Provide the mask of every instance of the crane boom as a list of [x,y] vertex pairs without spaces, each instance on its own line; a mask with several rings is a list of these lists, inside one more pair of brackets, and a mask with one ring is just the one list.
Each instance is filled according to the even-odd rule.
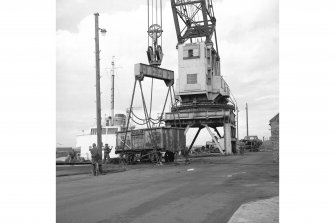
[[218,53],[218,49],[216,37],[216,31],[215,27],[216,25],[216,21],[212,4],[212,0],[171,0],[171,4],[172,10],[175,26],[177,36],[178,44],[184,43],[188,40],[193,43],[193,39],[205,37],[208,44],[211,40],[214,33],[214,37],[215,35],[216,50]]

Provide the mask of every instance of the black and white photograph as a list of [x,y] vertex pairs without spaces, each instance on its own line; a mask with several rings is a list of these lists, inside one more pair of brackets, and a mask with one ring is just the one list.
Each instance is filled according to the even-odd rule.
[[84,1],[57,1],[56,98],[56,165],[56,218],[59,223],[78,222],[279,222],[279,12],[279,1],[211,0]]
[[0,95],[1,183],[0,222],[70,223],[250,223],[333,222],[335,196],[334,151],[332,144],[335,122],[334,87],[335,23],[334,4],[331,0],[311,1],[279,0],[15,0],[3,2],[0,8]]

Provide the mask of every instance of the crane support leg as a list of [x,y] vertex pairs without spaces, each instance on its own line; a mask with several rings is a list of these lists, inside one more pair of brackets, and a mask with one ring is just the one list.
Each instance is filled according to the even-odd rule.
[[184,135],[186,136],[187,133],[190,127],[190,125],[187,125],[186,130],[185,128]]
[[222,150],[224,150],[221,146],[217,140],[214,136],[214,135],[210,129],[207,124],[204,124],[204,125],[211,136],[214,142],[219,149],[220,153],[223,155],[225,155],[225,152]]
[[136,78],[135,80],[133,89],[131,102],[130,107],[130,109],[127,122],[126,129],[125,139],[124,143],[122,147],[123,152],[124,150],[124,148],[126,144],[127,136],[129,125],[130,118],[133,104],[134,96],[137,82]]
[[194,138],[193,139],[191,144],[188,150],[189,152],[193,146],[193,145],[199,134],[202,128],[203,127],[199,127],[199,128]]
[[226,153],[227,155],[231,155],[232,154],[232,150],[231,135],[231,124],[229,123],[224,123],[224,141]]
[[222,137],[217,128],[215,127],[214,129],[216,133],[217,133],[220,138],[222,138]]

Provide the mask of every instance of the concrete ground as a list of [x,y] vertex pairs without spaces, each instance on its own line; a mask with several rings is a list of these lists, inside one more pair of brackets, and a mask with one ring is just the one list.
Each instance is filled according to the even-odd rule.
[[[92,172],[92,168],[91,165],[77,165],[73,166],[65,165],[58,165],[60,166],[56,166],[56,177],[60,177],[77,175],[81,175],[85,174],[87,175],[91,173]],[[105,165],[103,169],[105,173],[112,173],[124,171],[124,169],[122,166],[118,165]]]
[[230,220],[229,223],[278,223],[279,221],[279,196],[271,198],[257,201],[244,204],[236,211]]
[[[87,174],[57,177],[56,212],[57,222],[61,223],[72,222],[95,222],[99,223],[116,222],[228,222],[236,210],[245,203],[278,196],[279,192],[279,180],[278,163],[272,163],[272,152],[258,152],[254,153],[247,153],[243,156],[217,157],[207,157],[193,159],[191,165],[165,165],[161,166],[143,165],[130,166],[126,172],[109,173],[105,175],[94,177]],[[265,212],[273,210],[262,209]]]

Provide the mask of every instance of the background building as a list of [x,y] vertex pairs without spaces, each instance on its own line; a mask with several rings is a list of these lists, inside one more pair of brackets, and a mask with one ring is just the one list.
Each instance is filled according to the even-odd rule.
[[273,157],[274,161],[279,161],[279,113],[271,119],[269,124],[271,128],[271,135],[270,139],[272,143],[273,151]]

